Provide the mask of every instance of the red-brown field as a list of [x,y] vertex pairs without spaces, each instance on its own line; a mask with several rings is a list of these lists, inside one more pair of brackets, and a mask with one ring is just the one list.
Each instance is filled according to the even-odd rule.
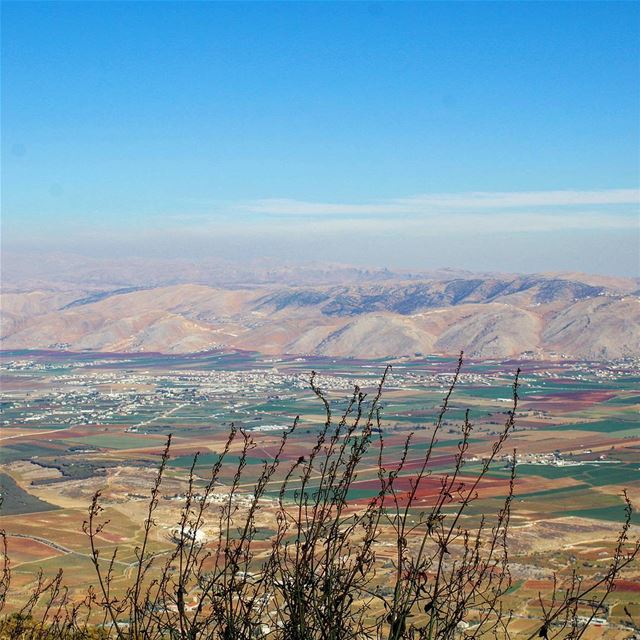
[[54,558],[64,555],[64,551],[57,549],[38,541],[32,539],[19,537],[10,535],[7,540],[8,549],[13,567],[18,567],[27,563],[36,563],[47,559]]

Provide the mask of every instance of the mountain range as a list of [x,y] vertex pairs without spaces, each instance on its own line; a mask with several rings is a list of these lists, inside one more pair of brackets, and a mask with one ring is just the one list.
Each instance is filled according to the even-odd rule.
[[268,354],[307,354],[366,358],[412,356],[419,354],[455,354],[462,349],[473,358],[538,357],[561,356],[584,359],[611,359],[640,355],[640,285],[639,280],[577,274],[511,275],[479,274],[449,270],[418,274],[395,273],[385,270],[363,270],[341,266],[273,269],[266,265],[235,270],[235,279],[219,268],[210,272],[185,268],[165,271],[166,277],[149,277],[149,271],[125,267],[121,264],[116,272],[95,268],[100,278],[81,278],[77,270],[68,270],[65,277],[53,269],[3,283],[1,348],[89,350],[107,352],[149,352],[180,353],[226,348],[253,350]]

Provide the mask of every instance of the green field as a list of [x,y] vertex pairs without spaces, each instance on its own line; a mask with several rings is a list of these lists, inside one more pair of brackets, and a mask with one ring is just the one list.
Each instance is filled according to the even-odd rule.
[[13,515],[14,516],[31,513],[54,510],[58,508],[28,493],[18,486],[14,480],[6,474],[0,472],[0,493],[2,497],[2,502],[0,508],[0,515],[5,516]]
[[[579,509],[575,510],[565,510],[553,514],[559,517],[578,517],[622,523],[625,516],[624,504],[621,501],[620,504],[604,507]],[[640,525],[640,513],[634,512],[631,518],[632,524]]]
[[623,487],[640,481],[640,464],[605,464],[561,467],[522,463],[517,465],[517,475],[521,476],[526,475],[538,476],[546,479],[565,478],[571,478],[592,486],[619,485]]
[[640,437],[640,423],[636,420],[629,420],[618,417],[615,419],[600,420],[592,422],[582,422],[571,424],[564,424],[545,427],[545,431],[550,431],[554,430],[559,431],[571,430],[582,431],[592,431],[606,433],[614,433],[618,431],[636,430],[638,437]]
[[146,448],[157,446],[161,447],[164,443],[164,438],[158,437],[147,437],[136,434],[102,434],[91,436],[86,436],[69,441],[70,446],[79,444],[108,449],[123,449]]
[[65,448],[61,445],[42,446],[34,442],[17,442],[17,441],[8,446],[0,446],[0,464],[7,464],[19,460],[29,460],[33,458],[54,456],[64,452]]

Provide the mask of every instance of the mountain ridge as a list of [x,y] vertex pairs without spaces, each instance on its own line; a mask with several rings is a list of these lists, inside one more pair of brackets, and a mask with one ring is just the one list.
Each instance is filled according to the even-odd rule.
[[539,357],[565,356],[580,358],[609,359],[640,355],[640,298],[633,293],[638,282],[602,277],[589,280],[550,275],[467,276],[451,273],[446,277],[420,279],[389,276],[386,280],[336,284],[267,284],[216,286],[195,283],[145,287],[132,285],[99,291],[92,288],[65,291],[51,290],[3,293],[1,348],[63,348],[75,350],[183,353],[223,347],[254,350],[270,354],[308,354],[368,358],[432,353],[451,354],[464,349],[469,356],[481,358],[515,357],[527,354]]

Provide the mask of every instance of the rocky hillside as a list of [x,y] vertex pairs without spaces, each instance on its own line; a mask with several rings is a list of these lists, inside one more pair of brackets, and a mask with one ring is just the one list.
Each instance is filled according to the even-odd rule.
[[640,302],[637,281],[573,276],[472,276],[447,274],[431,278],[376,278],[348,284],[291,285],[257,284],[222,288],[203,284],[178,284],[145,288],[139,284],[114,288],[20,291],[4,293],[2,307],[2,348],[62,348],[71,350],[188,352],[223,347],[250,349],[272,354],[289,353],[336,356],[377,357],[435,353],[452,354],[464,349],[470,357],[499,358],[529,354],[546,356],[562,354],[578,358],[609,359],[640,354]]

